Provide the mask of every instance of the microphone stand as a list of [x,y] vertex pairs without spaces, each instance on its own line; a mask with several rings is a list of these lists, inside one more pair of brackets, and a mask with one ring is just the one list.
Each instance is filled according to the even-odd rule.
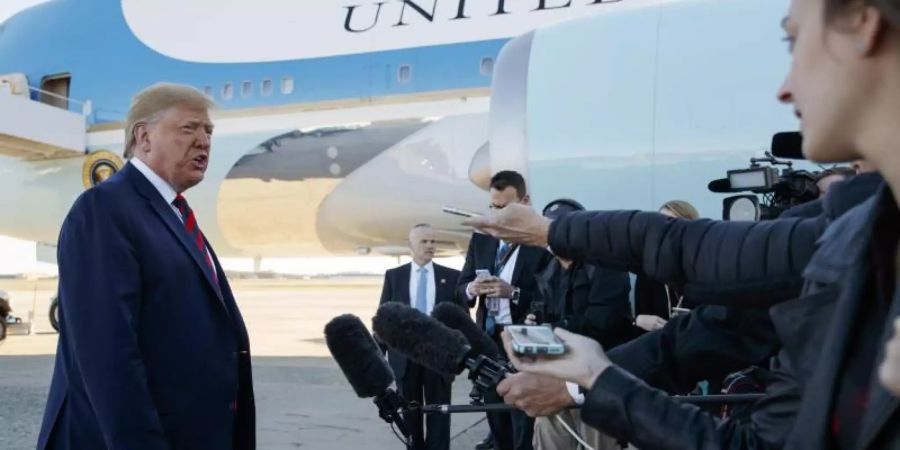
[[[429,414],[481,413],[488,412],[504,412],[517,410],[517,408],[504,404],[498,403],[496,404],[464,405],[445,404],[417,405],[411,405],[411,409],[419,409],[422,413]],[[725,395],[689,396],[672,396],[671,398],[678,402],[693,404],[728,404],[751,403],[763,398],[765,394],[729,394]],[[565,409],[580,409],[582,405],[574,405]]]
[[478,355],[473,357],[465,357],[463,363],[468,371],[468,377],[480,390],[485,391],[493,389],[510,373],[515,373],[515,370],[508,365],[483,355]]
[[388,388],[381,394],[375,397],[373,401],[378,408],[379,412],[379,417],[389,424],[395,424],[398,430],[408,442],[411,434],[401,414],[403,414],[419,407],[415,402],[407,402],[402,395],[390,388]]

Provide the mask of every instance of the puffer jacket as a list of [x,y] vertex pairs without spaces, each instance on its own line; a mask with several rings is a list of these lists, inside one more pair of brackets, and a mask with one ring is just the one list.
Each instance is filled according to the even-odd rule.
[[[679,281],[697,295],[691,298],[728,304],[778,304],[771,313],[782,347],[773,365],[773,379],[764,399],[756,403],[750,423],[722,421],[690,405],[679,404],[617,366],[604,371],[587,395],[582,414],[586,422],[618,438],[629,440],[642,449],[828,449],[828,417],[834,380],[841,365],[833,355],[820,359],[823,349],[833,348],[853,331],[847,315],[835,314],[836,309],[850,311],[860,303],[859,274],[864,268],[867,230],[873,220],[876,201],[890,195],[883,192],[829,224],[834,218],[780,220],[767,223],[731,223],[661,219],[651,214],[631,212],[579,213],[562,218],[551,227],[550,246],[563,257],[579,256],[618,268],[638,268],[665,281]],[[866,419],[858,448],[899,448],[895,400],[885,399],[875,385],[876,412]],[[806,278],[801,297],[786,302],[784,297]]]

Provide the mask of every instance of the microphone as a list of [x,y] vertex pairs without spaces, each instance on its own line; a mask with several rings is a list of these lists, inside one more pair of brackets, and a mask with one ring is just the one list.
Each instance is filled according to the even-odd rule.
[[454,303],[444,302],[436,305],[432,311],[431,316],[435,319],[449,328],[461,332],[472,349],[472,352],[493,358],[500,357],[500,351],[494,340],[478,327],[476,323],[472,320],[468,313]]
[[358,397],[363,398],[374,398],[374,402],[379,409],[379,416],[388,423],[395,423],[399,431],[408,439],[410,434],[401,414],[407,411],[409,406],[405,399],[390,387],[394,382],[394,375],[372,336],[358,317],[351,314],[344,314],[334,318],[326,325],[324,330],[326,345]]
[[737,192],[731,188],[730,182],[728,178],[724,178],[722,179],[717,179],[713,180],[708,183],[708,188],[711,192],[720,193],[726,193]]
[[461,373],[465,369],[469,369],[469,377],[481,390],[495,389],[496,385],[510,372],[507,366],[484,354],[474,350],[461,332],[453,329],[409,306],[398,302],[389,302],[379,308],[373,320],[373,328],[378,339],[393,349],[405,355],[411,360],[439,374],[454,375]]
[[799,132],[781,132],[774,134],[771,145],[773,155],[780,158],[799,159],[806,159],[802,152],[802,134]]

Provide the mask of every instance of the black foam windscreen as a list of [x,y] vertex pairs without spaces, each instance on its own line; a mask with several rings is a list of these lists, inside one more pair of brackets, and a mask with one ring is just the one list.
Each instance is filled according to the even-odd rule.
[[373,320],[373,330],[380,341],[406,356],[411,360],[433,371],[446,375],[457,374],[462,371],[464,359],[471,349],[462,333],[449,328],[436,320],[405,304],[398,302],[389,302],[379,307]]
[[356,393],[361,398],[375,397],[382,394],[395,380],[392,372],[375,341],[363,323],[357,316],[350,314],[345,314],[334,318],[325,327],[324,332],[327,346],[333,357]]
[[728,193],[733,192],[730,182],[728,178],[724,178],[722,179],[717,179],[713,180],[708,183],[708,188],[711,192],[722,193]]
[[802,152],[802,134],[799,132],[781,132],[775,134],[773,137],[771,147],[773,155],[780,158],[799,159],[805,159],[805,158]]
[[499,349],[493,339],[489,336],[473,321],[468,313],[460,307],[455,304],[447,302],[443,302],[436,305],[431,314],[433,318],[450,328],[461,332],[467,340],[474,353],[494,358],[500,355]]

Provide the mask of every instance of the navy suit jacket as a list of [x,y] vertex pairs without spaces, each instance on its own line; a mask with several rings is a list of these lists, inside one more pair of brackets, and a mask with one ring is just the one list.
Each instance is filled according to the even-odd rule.
[[[554,257],[544,248],[523,245],[519,247],[519,252],[511,279],[511,285],[520,288],[520,296],[517,302],[511,302],[510,308],[513,324],[521,324],[531,309],[532,302],[540,295],[536,277]],[[476,279],[476,270],[481,269],[487,270],[493,273],[500,242],[492,236],[479,233],[473,233],[469,244],[465,263],[457,283],[457,298],[471,307],[477,306],[476,315],[476,321],[483,330],[487,311],[483,301],[478,301],[479,297],[469,300],[466,291],[468,284]]]
[[183,227],[182,223],[150,182],[130,163],[107,181],[83,193],[73,205],[62,227],[58,245],[60,318],[61,326],[54,372],[37,449],[148,449],[255,449],[255,413],[247,332],[223,271],[214,253],[212,259],[219,275],[216,283],[202,254]]
[[[400,302],[407,305],[412,305],[409,293],[409,288],[411,269],[411,264],[407,263],[398,267],[390,269],[386,272],[380,301],[380,305],[390,301]],[[455,287],[460,271],[433,263],[435,274],[435,306],[441,302],[456,302]],[[388,359],[396,379],[401,380],[406,372],[407,358],[399,352],[388,350]],[[457,303],[464,310],[468,310],[467,304]]]

